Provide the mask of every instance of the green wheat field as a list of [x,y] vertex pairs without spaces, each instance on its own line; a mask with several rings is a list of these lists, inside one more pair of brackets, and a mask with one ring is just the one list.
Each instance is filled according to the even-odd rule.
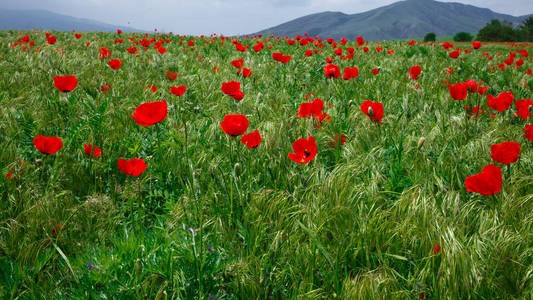
[[[174,35],[82,32],[79,39],[71,32],[49,32],[58,40],[49,44],[44,31],[0,31],[0,299],[531,299],[533,295],[533,144],[524,132],[531,119],[514,116],[517,110],[514,103],[502,113],[487,106],[487,96],[512,91],[515,101],[533,97],[533,76],[526,71],[533,67],[533,44],[485,43],[477,50],[469,43],[457,43],[448,51],[439,43],[382,42],[357,45],[355,39],[333,42],[302,36],[299,40],[264,36],[252,38],[188,37]],[[478,174],[490,163],[501,168],[501,191],[485,196],[465,189],[465,178]],[[251,149],[220,128],[225,115],[244,114],[250,122],[246,134],[258,130],[262,138],[259,146]],[[167,100],[168,116],[153,126],[140,126],[131,116],[140,104]],[[512,141],[521,145],[519,160],[505,166],[491,159],[491,145]],[[312,136],[317,143],[316,157],[303,165],[290,159],[294,141]],[[465,100],[454,100],[448,85],[471,80],[488,89],[484,95],[469,91]],[[319,98],[324,102],[325,120],[297,116],[301,104]],[[33,142],[37,135],[61,138],[63,147],[53,155],[39,152]],[[117,168],[118,159],[142,158],[148,167],[138,176],[129,176]],[[381,123],[368,117],[360,107],[366,99],[384,104]],[[78,86],[64,94],[54,84],[55,76],[75,75]],[[238,102],[221,90],[223,82],[238,81],[244,97]],[[329,56],[340,69],[341,78],[329,78],[323,73]],[[84,144],[97,146],[103,152],[98,158],[84,154]],[[245,78],[231,62],[241,59],[252,75]],[[342,76],[345,67],[358,67],[358,76],[345,80]],[[276,51],[292,57],[285,64],[272,58]],[[183,96],[172,95],[169,87],[186,86]],[[414,80],[408,71],[418,65],[422,73]],[[108,63],[112,59],[123,60],[120,68],[112,69]],[[449,53],[460,48],[460,58],[452,59]],[[167,71],[178,73],[176,80],[167,78]],[[503,62],[516,52],[512,65]],[[472,115],[474,105],[485,111]],[[127,50],[136,46],[136,54]]]

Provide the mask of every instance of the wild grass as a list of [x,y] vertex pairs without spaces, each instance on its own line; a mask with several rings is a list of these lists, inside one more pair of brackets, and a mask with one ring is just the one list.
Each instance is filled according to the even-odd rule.
[[[0,246],[0,297],[6,299],[333,299],[415,299],[422,293],[428,299],[527,299],[533,297],[533,144],[525,139],[522,129],[526,122],[510,117],[511,112],[477,120],[466,118],[463,107],[477,104],[475,94],[462,101],[452,100],[443,79],[454,83],[471,79],[484,82],[492,95],[512,90],[517,99],[531,98],[532,88],[519,86],[532,62],[529,57],[523,67],[491,72],[486,69],[499,63],[511,48],[503,43],[452,60],[440,45],[408,45],[404,42],[384,42],[379,46],[396,51],[391,55],[373,50],[379,45],[369,44],[369,54],[357,47],[353,61],[334,60],[340,66],[358,66],[360,75],[348,81],[326,79],[321,72],[327,56],[335,56],[327,43],[323,54],[304,57],[305,47],[287,45],[286,41],[268,40],[262,52],[237,52],[230,40],[203,44],[211,38],[196,38],[196,47],[187,46],[188,37],[172,37],[163,56],[151,47],[137,56],[126,53],[129,35],[124,35],[125,44],[113,44],[118,34],[85,32],[79,41],[70,33],[54,32],[59,42],[47,46],[43,31],[0,31]],[[492,198],[466,192],[463,181],[491,162],[490,145],[512,140],[522,144],[520,160],[504,172],[503,190]],[[236,138],[229,138],[219,126],[225,114],[244,113],[250,121],[249,132],[258,128],[264,139],[258,149],[248,149]],[[129,116],[138,104],[165,99],[169,102],[168,119],[154,127],[140,127]],[[295,117],[299,105],[312,92],[325,102],[331,121],[316,130],[313,120]],[[287,158],[294,140],[315,136],[319,151],[314,161],[300,166]],[[31,141],[37,134],[62,137],[64,147],[49,157],[36,151]],[[118,158],[144,158],[149,166],[140,177],[130,177],[117,170]],[[381,126],[370,121],[358,108],[364,100],[383,101],[385,114]],[[61,94],[52,83],[55,75],[75,75],[80,82],[71,94]],[[221,82],[240,80],[246,97],[238,103],[220,91]],[[114,71],[97,55],[99,47],[109,47],[113,58],[123,59],[123,68]],[[240,78],[230,62],[241,57],[254,74],[249,78]],[[37,46],[26,51],[9,46],[27,33]],[[94,144],[104,151],[101,157],[90,160],[83,152],[83,144]],[[422,66],[418,90],[406,72],[413,64]],[[278,51],[293,56],[287,65],[274,61],[270,53]],[[347,135],[346,144],[333,149],[329,143],[338,133]],[[169,93],[169,86],[187,85],[185,96],[177,97]],[[180,73],[175,82],[166,79],[166,69]],[[98,89],[106,83],[113,87],[108,96]],[[159,86],[155,95],[145,89],[148,84]],[[481,55],[484,50],[494,55],[494,62]],[[381,66],[381,73],[375,77],[369,70]],[[255,41],[244,39],[240,42],[253,46]],[[437,243],[441,246],[438,255],[432,249]],[[450,76],[445,72],[450,66],[456,71]],[[53,49],[65,49],[62,56]],[[489,110],[483,97],[482,107]],[[421,136],[426,142],[418,147]]]

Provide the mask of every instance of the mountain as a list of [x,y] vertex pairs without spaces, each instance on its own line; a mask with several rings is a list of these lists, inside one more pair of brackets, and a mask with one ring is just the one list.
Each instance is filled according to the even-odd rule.
[[119,29],[125,32],[145,32],[144,30],[140,30],[133,28],[108,24],[88,19],[77,18],[65,15],[59,14],[44,10],[15,10],[1,9],[0,7],[0,30],[22,30],[41,29],[63,31],[69,31],[73,30],[80,31],[97,31],[110,32]]
[[306,32],[311,36],[330,37],[338,39],[342,37],[349,39],[361,36],[370,41],[417,38],[423,37],[430,32],[434,32],[438,36],[448,36],[463,31],[475,34],[492,19],[506,20],[515,23],[520,23],[532,14],[518,17],[494,12],[489,9],[459,3],[441,2],[430,0],[405,0],[365,12],[356,14],[345,14],[341,12],[325,12],[304,16],[271,28],[255,33],[259,34],[272,34],[276,36],[286,36],[293,37],[297,35],[302,35]]

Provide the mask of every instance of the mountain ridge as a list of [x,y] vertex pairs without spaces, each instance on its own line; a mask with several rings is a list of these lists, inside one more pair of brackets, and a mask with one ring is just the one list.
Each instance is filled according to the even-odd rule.
[[302,35],[306,32],[311,36],[331,37],[337,39],[342,37],[351,38],[360,35],[371,41],[416,38],[420,38],[429,32],[433,32],[440,36],[452,35],[462,31],[476,33],[492,19],[506,20],[515,23],[520,23],[532,14],[517,17],[495,12],[487,8],[482,8],[471,5],[454,2],[440,2],[432,0],[404,0],[364,12],[351,14],[332,11],[328,11],[307,15],[252,34],[272,34],[276,36],[290,36]]
[[115,25],[89,19],[83,18],[79,18],[56,13],[50,11],[37,9],[33,10],[24,10],[2,9],[0,7],[0,30],[24,30],[41,29],[46,30],[69,31],[73,30],[78,31],[98,31],[111,32],[120,29],[125,32],[148,32],[144,30],[141,30],[126,26]]

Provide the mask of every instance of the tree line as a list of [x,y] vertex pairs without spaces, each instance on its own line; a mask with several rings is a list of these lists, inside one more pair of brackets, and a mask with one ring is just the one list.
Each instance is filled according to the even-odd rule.
[[[492,20],[481,29],[479,31],[475,39],[481,41],[504,42],[508,41],[515,42],[525,41],[532,42],[533,40],[533,17],[529,17],[522,22],[519,26],[514,26],[513,22],[506,21],[502,21],[495,19]],[[474,37],[473,35],[467,32],[459,32],[453,37],[454,41],[463,42],[473,41]],[[435,33],[429,33],[424,37],[424,41],[435,41],[436,37]]]

